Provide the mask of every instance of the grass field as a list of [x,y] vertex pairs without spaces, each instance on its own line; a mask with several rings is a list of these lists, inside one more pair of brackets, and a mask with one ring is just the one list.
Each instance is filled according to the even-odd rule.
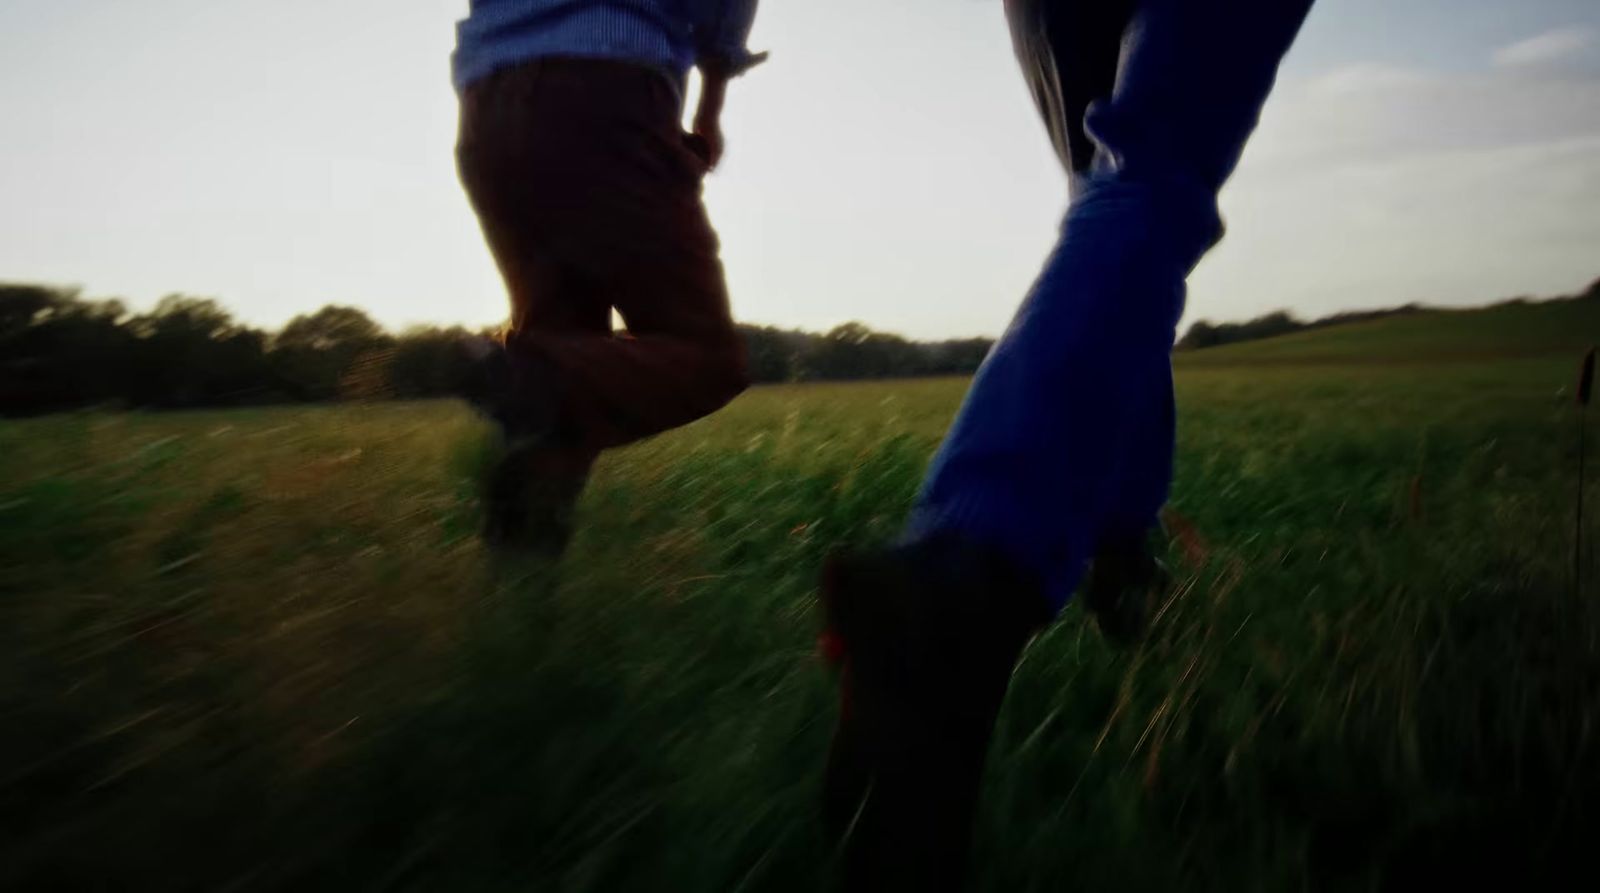
[[[812,654],[816,566],[832,547],[892,536],[965,383],[942,380],[757,388],[715,418],[607,457],[582,505],[582,529],[553,586],[491,569],[476,540],[472,474],[481,427],[449,402],[147,415],[92,412],[0,425],[0,890],[813,890],[831,860],[814,824],[814,796],[832,713],[828,678]],[[1541,887],[1588,858],[1600,817],[1600,568],[1589,551],[1587,593],[1572,590],[1577,419],[1571,389],[1580,344],[1600,338],[1600,306],[1592,302],[1395,319],[1190,355],[1179,362],[1180,445],[1173,506],[1195,531],[1173,555],[1179,586],[1138,651],[1108,649],[1075,607],[1026,654],[1001,720],[978,831],[976,889],[1376,890],[1519,870],[1521,887]]]

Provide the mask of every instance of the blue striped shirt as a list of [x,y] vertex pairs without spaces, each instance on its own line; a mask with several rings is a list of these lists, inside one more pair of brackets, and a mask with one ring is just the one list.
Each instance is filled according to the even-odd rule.
[[758,61],[745,47],[758,0],[471,0],[468,16],[457,25],[457,46],[452,58],[453,80],[457,91],[500,68],[537,58],[555,56],[612,59],[659,68],[681,86],[691,66],[712,59],[725,64],[731,74],[740,74]]

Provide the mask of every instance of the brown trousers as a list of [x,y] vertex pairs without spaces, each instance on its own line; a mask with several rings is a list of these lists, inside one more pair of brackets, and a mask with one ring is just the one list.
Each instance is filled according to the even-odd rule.
[[[502,70],[471,86],[463,96],[457,152],[460,176],[509,291],[513,314],[507,344],[512,354],[544,369],[569,441],[585,452],[618,446],[691,422],[724,406],[748,385],[743,346],[731,318],[718,241],[700,197],[705,164],[687,145],[680,123],[680,100],[665,75],[645,67],[598,60],[545,59]],[[628,333],[612,333],[612,308],[621,314]]]

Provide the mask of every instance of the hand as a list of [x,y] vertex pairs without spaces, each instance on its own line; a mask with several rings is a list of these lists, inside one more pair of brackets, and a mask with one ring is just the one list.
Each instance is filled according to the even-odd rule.
[[725,144],[720,121],[722,109],[725,101],[728,78],[725,68],[713,62],[702,62],[702,86],[699,103],[694,118],[691,133],[697,143],[703,147],[708,170],[715,168],[723,156]]
[[700,112],[696,114],[691,133],[694,138],[691,145],[706,164],[708,170],[714,169],[720,161],[724,153],[725,143],[718,115],[707,115],[703,105]]

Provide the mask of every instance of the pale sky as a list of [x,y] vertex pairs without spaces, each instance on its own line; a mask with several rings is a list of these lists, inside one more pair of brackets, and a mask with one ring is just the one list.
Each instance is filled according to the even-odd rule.
[[[447,62],[465,0],[6,0],[0,7],[0,279],[82,286],[90,296],[122,296],[141,309],[170,291],[218,298],[249,322],[272,326],[329,302],[359,305],[392,328],[415,322],[489,324],[505,317],[504,295],[455,177],[452,154],[456,113]],[[1600,275],[1600,3],[1584,0],[1322,0],[1290,57],[1257,137],[1222,200],[1230,234],[1192,278],[1188,318],[1240,319],[1283,307],[1305,316],[1413,301],[1462,305],[1515,295],[1571,293]],[[1001,330],[1053,241],[1066,190],[1013,61],[999,0],[765,0],[751,44],[773,58],[734,85],[726,114],[729,156],[707,183],[707,200],[721,236],[737,316],[744,321],[821,330],[850,319],[920,338],[990,334]]]

